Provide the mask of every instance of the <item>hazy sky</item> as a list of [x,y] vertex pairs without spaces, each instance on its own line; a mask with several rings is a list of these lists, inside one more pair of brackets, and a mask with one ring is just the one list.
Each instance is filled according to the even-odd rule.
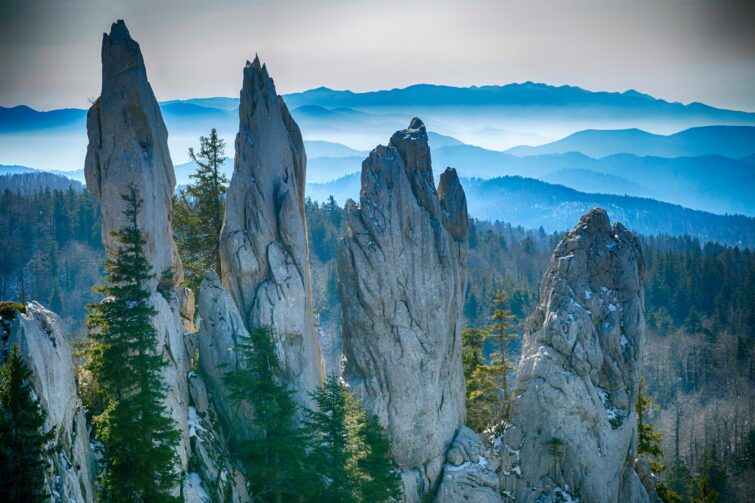
[[293,0],[0,0],[0,105],[28,104],[40,109],[87,106],[87,100],[99,95],[101,35],[117,17],[125,19],[133,37],[139,41],[148,67],[148,75],[159,100],[209,96],[238,96],[242,65],[257,52],[270,69],[280,93],[300,91],[322,85],[337,89],[370,90],[399,87],[421,82],[464,86],[529,81],[577,85],[593,90],[621,91],[632,88],[674,101],[701,101],[717,106],[755,111],[755,0],[467,0],[339,1]]

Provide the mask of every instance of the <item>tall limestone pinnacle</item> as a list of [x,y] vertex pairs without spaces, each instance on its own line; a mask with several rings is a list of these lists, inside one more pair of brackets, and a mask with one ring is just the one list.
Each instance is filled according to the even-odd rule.
[[304,201],[306,158],[301,133],[281,97],[277,95],[274,83],[265,66],[256,58],[244,68],[239,110],[240,124],[235,143],[236,153],[234,171],[227,193],[226,213],[220,241],[220,253],[223,282],[235,300],[247,329],[266,324],[272,327],[286,382],[291,385],[300,404],[309,404],[308,394],[321,384],[324,376],[318,340],[315,332]]
[[402,469],[406,500],[418,501],[437,483],[446,452],[465,416],[463,375],[461,363],[461,313],[466,283],[467,227],[466,200],[455,171],[449,168],[441,177],[440,192],[435,189],[425,125],[418,119],[413,119],[409,128],[395,133],[387,146],[377,146],[362,164],[360,204],[348,200],[346,207],[347,235],[340,244],[338,258],[339,291],[343,308],[343,341],[346,360],[344,377],[361,400],[368,413],[377,415],[392,443],[395,460]]
[[620,223],[611,224],[605,210],[593,209],[564,237],[555,250],[541,286],[540,304],[526,323],[522,355],[514,395],[511,423],[503,435],[501,486],[519,502],[556,501],[569,495],[582,501],[638,502],[651,501],[635,470],[637,425],[634,407],[638,394],[641,346],[644,333],[644,293],[642,288],[643,258],[637,238]]
[[145,236],[147,257],[158,280],[172,272],[172,284],[178,284],[182,278],[182,268],[172,233],[172,197],[176,182],[167,142],[168,133],[162,118],[159,106],[147,79],[146,70],[139,44],[132,39],[124,22],[119,20],[111,26],[110,34],[103,34],[102,49],[102,88],[100,97],[94,102],[87,115],[88,145],[85,164],[85,175],[88,188],[101,204],[103,241],[107,247],[113,244],[110,231],[125,226],[123,211],[125,204],[121,197],[130,182],[135,184],[145,202],[140,217],[140,228]]
[[[126,204],[121,195],[127,192],[129,183],[135,185],[143,202],[138,224],[145,239],[145,254],[156,277],[150,286],[152,291],[150,302],[157,312],[152,321],[158,337],[157,345],[166,363],[161,375],[166,388],[165,408],[182,436],[176,448],[182,481],[174,490],[176,496],[181,495],[187,501],[204,501],[199,495],[210,494],[214,500],[246,500],[246,481],[229,460],[224,435],[209,418],[218,415],[208,403],[205,383],[192,367],[198,346],[194,326],[194,297],[192,291],[178,286],[182,278],[182,269],[172,231],[172,198],[176,181],[167,143],[167,133],[158,104],[146,76],[146,70],[139,46],[131,37],[123,21],[118,20],[102,38],[102,92],[87,114],[88,143],[85,171],[88,187],[100,202],[102,217],[102,235],[105,246],[115,245],[110,232],[127,225],[123,213]],[[216,484],[221,476],[229,483]]]

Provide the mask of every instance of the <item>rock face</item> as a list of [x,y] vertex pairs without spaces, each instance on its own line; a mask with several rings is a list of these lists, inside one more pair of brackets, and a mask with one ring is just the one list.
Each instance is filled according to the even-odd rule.
[[604,209],[593,209],[564,237],[555,250],[541,287],[541,303],[526,323],[522,354],[512,408],[512,425],[505,430],[501,448],[503,489],[519,502],[549,502],[571,497],[588,502],[650,501],[634,468],[636,454],[636,418],[634,408],[638,392],[640,348],[644,332],[644,294],[641,283],[644,264],[637,238],[618,222],[612,226]]
[[450,168],[442,175],[439,192],[435,188],[425,125],[418,119],[413,119],[408,129],[394,133],[389,145],[376,147],[362,164],[360,204],[348,200],[346,206],[347,235],[340,243],[338,261],[339,291],[343,308],[343,343],[346,360],[344,377],[358,395],[369,414],[376,414],[392,442],[395,460],[402,470],[407,501],[418,501],[434,487],[439,477],[446,451],[465,416],[463,375],[461,363],[461,311],[466,283],[467,227],[466,202],[455,171]]
[[173,279],[171,285],[178,284],[182,277],[182,269],[171,231],[172,209],[171,201],[176,181],[167,143],[168,134],[157,102],[147,79],[145,66],[138,43],[132,39],[124,22],[120,20],[112,25],[110,34],[103,34],[102,51],[102,92],[89,111],[87,117],[88,146],[85,165],[87,187],[102,205],[102,236],[106,247],[113,244],[109,231],[125,226],[125,218],[122,212],[124,205],[121,195],[125,193],[129,183],[133,183],[144,200],[144,205],[140,218],[140,226],[146,237],[146,253],[158,281],[172,271]]
[[235,303],[214,272],[209,271],[201,284],[198,307],[201,320],[198,334],[199,356],[199,366],[210,396],[220,415],[221,420],[228,430],[234,432],[234,438],[249,438],[253,432],[250,423],[244,419],[250,417],[251,411],[239,411],[228,399],[227,391],[223,383],[223,375],[233,369],[238,369],[240,364],[237,353],[233,349],[242,339],[248,336],[242,317]]
[[51,468],[46,479],[47,490],[53,496],[52,501],[66,501],[89,502],[94,500],[93,488],[96,471],[90,446],[84,409],[76,387],[76,376],[71,344],[63,332],[63,324],[59,317],[34,301],[26,305],[27,314],[17,313],[7,343],[6,350],[13,344],[17,344],[32,373],[32,385],[41,405],[48,413],[45,431],[55,428],[54,449],[48,458]]
[[283,369],[284,381],[291,385],[300,404],[309,404],[308,392],[320,385],[323,379],[323,370],[314,322],[304,203],[306,160],[301,133],[275,88],[265,66],[256,59],[244,68],[240,104],[240,126],[235,143],[236,153],[234,171],[227,194],[226,211],[220,246],[223,282],[235,300],[247,328],[269,324],[273,329]]

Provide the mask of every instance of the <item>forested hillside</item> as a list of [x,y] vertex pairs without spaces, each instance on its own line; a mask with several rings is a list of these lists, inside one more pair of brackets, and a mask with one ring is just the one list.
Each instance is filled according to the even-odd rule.
[[[753,435],[752,427],[755,380],[752,351],[755,340],[755,256],[750,249],[723,246],[685,237],[640,237],[646,266],[645,278],[647,334],[643,373],[659,409],[649,420],[662,431],[666,464],[672,467],[665,476],[684,494],[689,474],[704,470],[722,495],[734,496],[752,488]],[[57,311],[72,328],[81,328],[85,304],[96,299],[90,288],[101,280],[102,251],[97,205],[89,192],[45,190],[29,196],[6,191],[0,194],[0,295],[3,300],[41,300]],[[507,348],[509,358],[516,362],[522,323],[539,300],[539,283],[550,256],[561,235],[525,229],[500,222],[471,221],[469,239],[469,278],[464,311],[469,326],[481,326],[489,321],[491,294],[500,287],[510,295],[508,307],[516,317],[515,338]],[[323,354],[330,374],[340,365],[340,307],[335,266],[339,236],[344,232],[344,210],[331,200],[325,203],[306,202],[315,305]],[[487,346],[487,355],[496,349]]]

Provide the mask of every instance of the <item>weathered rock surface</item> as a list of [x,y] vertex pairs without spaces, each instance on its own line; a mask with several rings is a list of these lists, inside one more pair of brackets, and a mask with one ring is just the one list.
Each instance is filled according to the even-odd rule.
[[234,171],[227,194],[226,211],[220,246],[223,281],[235,300],[247,329],[262,325],[272,326],[283,369],[285,382],[291,385],[299,404],[309,404],[308,393],[320,385],[323,379],[323,369],[314,322],[304,203],[306,160],[301,134],[282,99],[276,93],[274,84],[265,67],[256,59],[244,68],[239,112],[240,126],[235,143],[236,153]]
[[339,291],[343,308],[343,343],[346,360],[344,376],[361,400],[368,413],[377,415],[392,443],[394,456],[403,473],[406,500],[417,501],[434,487],[441,473],[445,452],[465,418],[464,383],[461,361],[461,313],[466,282],[467,229],[466,201],[455,172],[449,168],[441,177],[440,194],[435,189],[425,126],[419,119],[413,119],[409,128],[394,134],[389,145],[376,147],[362,164],[360,204],[348,200],[346,207],[347,235],[340,244],[338,260]]
[[517,502],[558,501],[571,497],[587,502],[650,501],[634,469],[636,453],[636,419],[634,408],[638,392],[640,347],[644,332],[644,294],[641,283],[644,264],[637,238],[619,223],[611,225],[605,210],[593,209],[564,237],[555,250],[541,287],[541,303],[527,321],[512,410],[512,425],[505,430],[500,454],[503,462],[501,484],[506,493],[515,496]]
[[479,503],[498,503],[502,502],[499,490],[499,478],[496,472],[500,465],[500,461],[494,453],[484,447],[476,433],[466,427],[462,427],[457,434],[447,455],[447,460],[443,470],[443,476],[435,499],[436,503],[472,502]]
[[123,194],[127,191],[128,184],[133,183],[145,201],[139,222],[146,239],[146,253],[158,281],[164,274],[173,273],[172,286],[182,279],[182,269],[171,231],[172,209],[171,200],[176,183],[174,171],[167,144],[167,133],[158,104],[147,78],[145,66],[139,45],[132,39],[124,22],[120,20],[112,25],[110,34],[103,34],[102,51],[102,88],[100,97],[94,102],[87,115],[88,146],[85,163],[86,186],[102,205],[102,239],[107,246],[114,244],[108,231],[125,226]]
[[34,301],[26,305],[27,314],[17,313],[4,351],[16,344],[32,372],[32,384],[38,399],[47,413],[45,432],[55,428],[54,449],[48,459],[51,467],[46,478],[47,489],[55,502],[90,502],[94,500],[93,484],[96,472],[94,459],[90,446],[84,409],[76,387],[76,376],[71,344],[63,332],[63,323],[59,317]]
[[240,363],[235,347],[243,338],[248,337],[248,332],[244,326],[243,319],[233,299],[224,287],[215,273],[210,270],[201,284],[198,307],[201,321],[197,338],[199,350],[199,368],[211,398],[227,431],[233,431],[236,439],[250,438],[253,428],[248,420],[251,415],[251,410],[239,410],[229,401],[227,390],[223,383],[225,373],[238,368]]

